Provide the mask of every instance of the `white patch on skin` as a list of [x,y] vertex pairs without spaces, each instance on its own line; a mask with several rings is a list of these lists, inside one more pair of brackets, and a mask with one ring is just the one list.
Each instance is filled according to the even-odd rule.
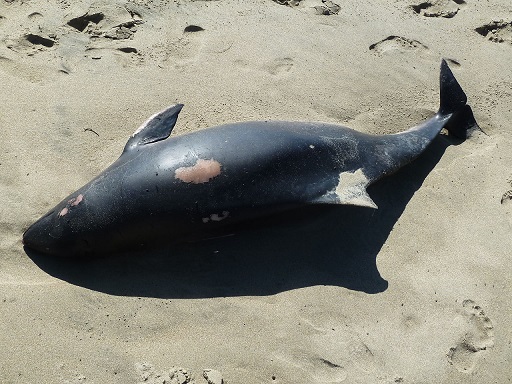
[[225,219],[229,216],[229,211],[223,211],[222,214],[215,214],[217,213],[212,214],[208,217],[202,218],[203,223],[207,223],[211,221],[221,221]]
[[175,178],[187,183],[191,183],[195,184],[206,183],[212,179],[220,175],[222,165],[217,161],[213,159],[206,160],[202,159],[198,159],[195,165],[187,167],[181,167],[176,169],[175,174]]
[[313,145],[309,145],[309,148],[313,149],[316,147]]
[[341,204],[364,206],[377,209],[377,206],[367,193],[366,188],[370,182],[361,169],[359,169],[354,172],[340,172],[338,184],[333,192],[338,196]]
[[60,211],[58,216],[61,217],[65,216],[68,212],[69,211],[67,207],[64,208]]

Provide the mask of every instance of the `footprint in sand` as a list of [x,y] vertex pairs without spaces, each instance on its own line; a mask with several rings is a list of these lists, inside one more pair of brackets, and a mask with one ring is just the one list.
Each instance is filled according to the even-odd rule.
[[285,6],[295,7],[300,5],[301,1],[302,0],[272,0],[275,2],[281,5],[287,5]]
[[[511,205],[512,207],[512,189],[510,189],[503,194],[501,200],[501,204],[507,206]],[[508,178],[507,182],[512,188],[512,176]]]
[[43,15],[41,13],[37,12],[32,12],[34,13],[29,14],[28,17],[29,20],[35,22],[43,18]]
[[507,43],[512,45],[512,22],[506,22],[502,20],[500,21],[494,21],[488,24],[482,26],[475,29],[476,32],[494,42],[499,43]]
[[33,34],[28,34],[23,37],[27,40],[27,41],[33,45],[38,46],[43,46],[49,48],[53,47],[55,44],[55,39],[54,41],[55,36],[51,36],[54,38],[47,38],[39,35]]
[[[51,57],[46,62],[61,62],[58,71],[68,74],[72,71],[73,64],[79,63],[85,57],[98,60],[104,57],[114,63],[125,65],[141,63],[143,58],[133,41],[136,32],[144,22],[140,14],[136,11],[131,10],[129,6],[115,5],[98,5],[91,5],[85,14],[72,14],[67,16],[63,25],[56,24],[56,16],[33,12],[27,16],[27,28],[22,35],[18,34],[4,40],[6,47],[12,51],[30,56],[45,52],[50,53],[45,58]],[[3,60],[3,66],[8,69],[12,67],[14,63],[10,62],[11,58],[7,56],[8,60]],[[27,70],[21,72],[20,77],[33,77]]]
[[466,331],[462,336],[457,344],[448,351],[447,356],[449,363],[455,367],[459,371],[465,373],[472,373],[475,369],[480,356],[494,345],[494,335],[492,322],[485,314],[481,307],[471,300],[465,300],[463,303],[463,319]]
[[303,377],[307,379],[306,381],[312,383],[332,383],[332,384],[344,382],[348,376],[347,370],[338,362],[334,362],[317,355],[307,352],[301,351],[291,352],[291,356],[280,356],[279,358],[283,363],[285,365],[291,365],[295,371],[297,371],[296,377]]
[[4,56],[0,56],[0,71],[7,73],[12,76],[14,76],[30,82],[35,83],[40,82],[48,78],[56,73],[52,72],[49,68],[43,66],[39,66],[35,64],[32,65],[28,65],[13,59]]
[[459,11],[462,5],[467,3],[463,0],[432,0],[430,1],[422,2],[416,5],[412,5],[411,7],[415,13],[427,17],[436,17],[451,18],[455,16]]
[[370,45],[369,49],[375,53],[379,55],[394,52],[398,52],[402,53],[411,52],[425,53],[429,51],[429,48],[420,42],[416,40],[408,39],[404,37],[392,35],[374,44]]
[[158,371],[149,363],[136,363],[135,368],[139,376],[139,384],[160,384],[164,383],[169,384],[196,384],[194,377],[190,374],[189,370],[179,367],[173,367],[168,370]]
[[68,20],[67,25],[79,32],[91,35],[91,39],[95,39],[124,40],[133,38],[137,30],[138,26],[144,23],[141,16],[137,12],[131,11],[122,6],[112,5],[111,6],[91,7],[86,14]]
[[[501,204],[505,210],[511,224],[512,224],[512,189],[510,189],[503,194],[501,198]],[[508,181],[508,182],[512,188],[512,176]]]
[[38,52],[44,51],[48,49],[52,48],[56,45],[57,41],[56,35],[52,34],[44,35],[40,33],[39,34],[31,33],[26,33],[20,37],[12,39],[6,39],[6,47],[15,52],[20,53],[27,54],[28,56],[32,56]]
[[68,26],[70,26],[80,32],[86,32],[91,34],[97,24],[98,25],[104,18],[104,14],[100,12],[90,14],[88,13],[81,16],[70,19],[67,23]]
[[[12,24],[5,26],[5,36],[1,42],[10,50],[24,55],[33,56],[40,52],[45,52],[54,50],[58,44],[58,37],[53,24],[49,20],[44,21],[43,13],[35,12],[31,12],[27,17],[22,29],[12,20],[4,19]],[[0,15],[0,25],[3,19]]]
[[504,204],[509,205],[511,203],[512,199],[512,189],[504,193],[501,199],[501,204]]
[[238,59],[234,61],[235,65],[242,70],[247,71],[253,70],[262,71],[266,72],[273,76],[277,77],[281,77],[286,75],[293,70],[294,64],[294,60],[289,57],[283,57],[281,58],[277,58],[260,66],[254,65],[254,62],[248,60],[242,59]]
[[322,4],[316,5],[312,7],[317,15],[325,15],[325,16],[338,14],[341,8],[339,5],[329,0],[322,0]]
[[264,66],[264,70],[265,70],[272,75],[276,76],[283,75],[284,75],[291,71],[294,65],[294,62],[292,58],[286,57],[285,58],[281,58],[273,60],[272,62]]
[[122,6],[112,5],[111,6],[91,7],[85,14],[72,18],[67,21],[67,26],[76,32],[89,36],[89,42],[86,49],[87,56],[96,60],[101,59],[104,53],[109,53],[138,54],[138,50],[126,41],[132,40],[139,26],[144,23],[141,16],[136,12],[130,10]]
[[319,383],[333,383],[352,382],[357,377],[363,382],[389,382],[395,377],[387,375],[379,360],[356,332],[351,331],[346,324],[334,318],[329,319],[319,324],[315,313],[311,313],[306,317],[301,317],[300,322],[303,327],[301,333],[305,339],[305,348],[289,351],[278,356],[282,363],[293,367],[297,372],[297,377],[303,377],[303,382]]
[[199,55],[204,45],[205,29],[197,25],[189,25],[184,28],[182,36],[166,45],[164,49],[167,51],[164,61],[174,65],[178,68],[185,66],[195,61]]
[[339,5],[330,0],[272,0],[278,4],[313,12],[318,15],[334,15],[338,14],[341,8]]
[[223,384],[224,382],[222,375],[222,373],[216,370],[210,369],[206,369],[204,370],[203,371],[203,377],[207,382],[209,384]]

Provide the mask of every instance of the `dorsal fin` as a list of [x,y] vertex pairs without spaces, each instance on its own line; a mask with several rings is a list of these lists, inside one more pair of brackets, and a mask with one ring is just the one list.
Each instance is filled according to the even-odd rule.
[[163,140],[169,137],[176,123],[179,114],[184,104],[175,104],[153,115],[137,129],[126,143],[123,153],[139,146]]

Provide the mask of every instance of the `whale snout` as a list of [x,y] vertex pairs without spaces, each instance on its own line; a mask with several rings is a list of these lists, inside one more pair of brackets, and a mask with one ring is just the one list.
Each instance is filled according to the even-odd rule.
[[51,211],[30,226],[23,234],[22,240],[24,247],[41,253],[50,254],[54,254],[55,243],[55,239],[51,237],[52,223],[51,217],[55,211]]
[[29,227],[24,233],[22,237],[22,242],[25,248],[39,253],[57,256],[75,256],[84,252],[86,243],[80,240],[80,236],[69,236],[69,228],[60,220],[56,219],[57,213],[63,211],[53,210],[42,217]]
[[[22,242],[25,250],[47,255],[62,257],[86,257],[99,255],[103,251],[107,253],[122,246],[125,239],[121,230],[116,226],[117,222],[108,215],[102,215],[105,211],[102,206],[96,211],[90,207],[86,208],[81,193],[75,198],[66,198],[53,209],[30,226],[22,235]],[[112,231],[112,226],[116,228]],[[108,219],[112,219],[111,223]]]

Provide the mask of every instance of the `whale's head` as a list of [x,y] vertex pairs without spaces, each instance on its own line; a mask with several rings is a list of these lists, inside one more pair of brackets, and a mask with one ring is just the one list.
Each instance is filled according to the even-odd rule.
[[[171,133],[183,104],[175,104],[152,116],[137,129],[129,139],[120,158],[105,171],[86,185],[65,199],[53,209],[30,226],[23,234],[23,243],[25,248],[40,253],[62,256],[87,256],[106,253],[115,250],[121,250],[125,244],[134,242],[134,237],[141,236],[151,237],[153,230],[152,226],[144,226],[144,222],[138,222],[138,232],[134,233],[126,230],[123,226],[131,220],[139,218],[137,207],[125,208],[126,204],[121,199],[122,180],[128,174],[121,168],[143,152],[146,145],[165,140]],[[139,210],[145,212],[144,207]]]
[[95,243],[91,242],[92,236],[99,229],[92,227],[89,218],[91,213],[87,214],[86,198],[80,193],[75,193],[74,195],[67,198],[60,203],[53,209],[30,226],[23,234],[23,243],[26,248],[41,253],[62,256],[84,256],[95,253]]

